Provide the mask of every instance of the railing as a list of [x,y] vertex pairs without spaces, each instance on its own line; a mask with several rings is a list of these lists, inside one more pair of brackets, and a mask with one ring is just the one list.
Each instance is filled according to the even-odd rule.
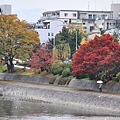
[[52,19],[59,18],[59,16],[44,16],[39,18],[41,19],[39,20],[45,20]]

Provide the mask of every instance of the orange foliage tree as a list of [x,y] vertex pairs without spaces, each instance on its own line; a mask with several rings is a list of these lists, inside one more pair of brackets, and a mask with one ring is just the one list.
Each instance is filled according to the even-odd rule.
[[19,56],[21,59],[25,59],[29,57],[29,56],[32,52],[36,45],[40,44],[40,42],[38,34],[33,30],[31,28],[27,23],[26,21],[20,21],[17,17],[16,15],[5,15],[1,14],[0,17],[0,56],[3,58],[5,58],[8,69],[8,72],[13,72],[13,70],[14,66],[12,61],[15,56]]
[[104,73],[106,78],[104,78],[109,80],[110,77],[117,74],[119,71],[120,73],[120,45],[118,43],[114,42],[113,37],[109,34],[104,34],[100,37],[96,36],[93,40],[91,40],[85,44],[79,46],[79,49],[73,54],[72,63],[73,74],[77,77],[79,78],[82,75],[87,73],[88,74],[94,74],[96,80],[97,79],[98,79],[100,73]]

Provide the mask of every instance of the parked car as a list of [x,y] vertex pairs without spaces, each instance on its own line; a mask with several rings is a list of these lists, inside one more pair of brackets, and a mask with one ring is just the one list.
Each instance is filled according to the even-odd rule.
[[15,65],[19,64],[14,60],[15,61],[12,61],[14,65]]

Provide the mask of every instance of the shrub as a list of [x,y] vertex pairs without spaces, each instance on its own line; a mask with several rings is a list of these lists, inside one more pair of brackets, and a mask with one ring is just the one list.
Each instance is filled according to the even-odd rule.
[[63,69],[62,64],[56,64],[52,65],[51,69],[51,73],[53,73],[55,75],[59,74],[60,75],[61,75],[64,68]]
[[0,72],[6,72],[7,71],[7,67],[1,64],[0,65]]
[[55,81],[57,77],[55,76],[54,76],[50,78],[49,84],[54,84]]
[[40,71],[42,70],[38,69],[34,72],[40,74],[42,72]]
[[84,73],[85,74],[82,74],[78,76],[75,77],[78,79],[89,78],[90,79],[88,74]]
[[69,68],[72,73],[72,62],[68,62],[67,64],[67,68]]
[[96,79],[94,74],[88,74],[88,75],[90,79],[91,80],[92,80]]
[[120,80],[120,72],[116,74],[116,78],[115,76],[113,80],[117,82],[119,82]]
[[62,78],[61,78],[58,83],[60,85],[68,85],[71,80],[70,78],[64,78],[66,77]]
[[53,67],[51,70],[51,72],[55,75],[59,74],[60,76],[62,74],[63,68],[61,67]]
[[119,81],[120,79],[120,71],[116,76]]
[[62,73],[62,77],[66,77],[71,75],[71,73],[70,68],[65,68],[67,69],[64,69]]

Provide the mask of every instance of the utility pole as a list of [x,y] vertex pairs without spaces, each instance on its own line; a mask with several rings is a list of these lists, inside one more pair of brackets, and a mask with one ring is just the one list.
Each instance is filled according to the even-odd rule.
[[95,11],[96,9],[96,0],[95,1]]
[[76,51],[77,49],[77,29],[76,31]]

